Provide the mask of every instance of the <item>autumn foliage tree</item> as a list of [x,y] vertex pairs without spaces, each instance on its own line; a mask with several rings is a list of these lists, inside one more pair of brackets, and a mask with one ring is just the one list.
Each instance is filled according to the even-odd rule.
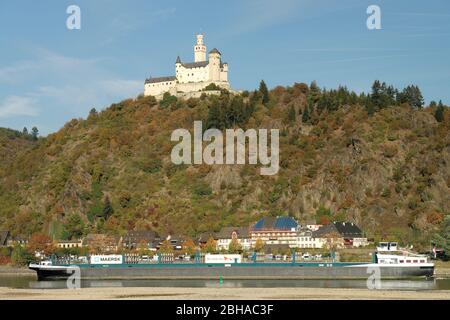
[[170,242],[169,240],[164,240],[161,245],[159,251],[161,253],[173,253],[173,247]]
[[228,251],[231,253],[240,253],[242,251],[242,247],[238,240],[235,238],[233,238],[230,243]]
[[182,245],[184,253],[190,255],[194,255],[196,250],[196,248],[195,244],[193,240],[189,238],[190,239],[185,240]]
[[257,252],[261,252],[264,248],[264,243],[262,239],[260,238],[258,238],[255,243],[254,246],[254,250]]
[[49,236],[43,233],[36,233],[31,236],[31,237],[28,243],[27,248],[28,251],[33,254],[39,253],[48,256],[52,254],[54,252],[55,248],[52,241]]
[[206,243],[204,249],[207,253],[215,253],[217,250],[217,243],[211,236]]

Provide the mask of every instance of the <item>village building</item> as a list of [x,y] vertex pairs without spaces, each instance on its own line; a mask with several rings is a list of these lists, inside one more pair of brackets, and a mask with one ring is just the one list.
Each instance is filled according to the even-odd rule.
[[341,235],[344,240],[344,246],[349,247],[363,247],[368,245],[368,239],[364,235],[362,231],[356,224],[349,222],[334,222],[333,224]]
[[243,250],[251,250],[251,239],[249,231],[249,228],[243,227],[224,227],[214,237],[217,242],[217,250],[229,250],[230,243],[234,240],[238,242],[242,249]]
[[159,240],[158,239],[155,247],[159,250],[164,241],[168,241],[170,245],[171,245],[173,250],[177,251],[182,250],[183,246],[183,243],[186,239],[186,237],[179,235],[166,234],[162,236],[161,236]]
[[196,240],[197,240],[197,244],[202,248],[204,247],[210,238],[211,238],[216,241],[217,241],[216,236],[216,234],[212,232],[203,232],[198,236]]
[[314,237],[313,235],[314,231],[306,227],[305,227],[298,230],[296,247],[299,248],[322,248],[324,243],[324,239],[319,237]]
[[82,240],[82,247],[88,247],[92,251],[100,253],[113,253],[118,251],[122,247],[123,241],[122,237],[118,236],[109,235],[103,234],[89,234]]
[[0,247],[12,247],[16,245],[25,245],[29,242],[27,237],[19,236],[13,236],[9,230],[2,230],[4,231],[0,231]]
[[319,229],[323,226],[322,224],[310,223],[312,224],[307,224],[305,227],[311,231],[317,231]]
[[367,246],[368,242],[366,237],[364,237],[363,233],[360,228],[353,223],[347,222],[334,222],[320,228],[316,231],[313,232],[312,237],[315,238],[320,238],[322,242],[322,247],[326,246],[330,247],[341,248],[349,248]]
[[83,240],[81,239],[76,239],[72,240],[63,240],[57,241],[56,246],[58,248],[64,249],[81,248],[83,245]]
[[148,231],[142,230],[144,231],[130,231],[125,235],[123,240],[125,248],[132,250],[135,249],[142,249],[142,247],[149,249],[155,249],[159,244],[161,240],[160,236],[156,232],[152,231]]
[[292,248],[296,247],[297,243],[297,233],[298,223],[291,217],[264,217],[254,224],[250,231],[251,242],[253,247],[254,247],[259,238],[265,245],[285,244]]

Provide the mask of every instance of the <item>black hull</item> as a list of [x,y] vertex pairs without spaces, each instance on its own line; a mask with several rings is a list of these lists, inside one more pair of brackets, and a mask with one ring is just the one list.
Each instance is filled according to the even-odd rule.
[[[236,265],[231,267],[219,266],[202,266],[188,267],[180,266],[174,267],[168,266],[154,267],[142,267],[136,265],[132,266],[108,266],[84,267],[80,268],[81,279],[86,280],[98,280],[115,279],[120,280],[143,279],[218,279],[218,278],[239,280],[244,279],[364,279],[368,279],[373,271],[364,266],[350,267],[315,267],[293,266],[288,265],[275,267],[271,266],[264,266],[244,267]],[[380,279],[399,279],[424,278],[432,277],[434,272],[434,267],[394,267],[384,266],[379,268]],[[64,268],[53,268],[40,267],[31,269],[36,270],[39,280],[51,280],[66,279],[73,273]]]

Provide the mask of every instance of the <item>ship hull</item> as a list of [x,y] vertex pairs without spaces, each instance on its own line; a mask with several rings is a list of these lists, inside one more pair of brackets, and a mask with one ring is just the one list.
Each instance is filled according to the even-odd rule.
[[[214,265],[200,264],[186,265],[169,264],[165,265],[79,265],[81,279],[85,280],[96,279],[116,279],[120,280],[139,279],[216,279],[220,278],[227,279],[367,279],[370,275],[378,276],[382,279],[403,279],[423,277],[432,277],[434,272],[434,266],[430,264],[421,266],[380,266],[369,264],[350,265],[340,264],[313,265],[301,264],[248,264]],[[73,273],[74,268],[69,266],[29,266],[36,271],[39,280],[66,279]]]

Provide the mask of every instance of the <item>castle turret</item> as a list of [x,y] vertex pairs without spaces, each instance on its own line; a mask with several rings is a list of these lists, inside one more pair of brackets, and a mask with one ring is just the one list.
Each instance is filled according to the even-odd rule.
[[221,57],[221,53],[215,48],[209,52],[209,73],[210,81],[220,81],[220,77]]
[[182,63],[180,57],[178,56],[176,60],[176,70],[175,68],[176,72],[176,78],[179,79],[180,71],[180,67],[181,69]]
[[203,36],[202,34],[198,34],[197,37],[197,42],[195,46],[194,47],[194,61],[197,62],[201,62],[206,61],[206,47],[203,40]]

